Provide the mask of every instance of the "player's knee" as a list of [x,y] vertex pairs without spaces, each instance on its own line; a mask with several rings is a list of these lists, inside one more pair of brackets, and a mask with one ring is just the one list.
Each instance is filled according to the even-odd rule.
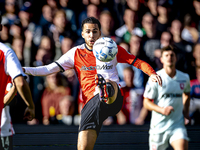
[[115,93],[115,90],[113,86],[110,82],[107,82],[106,85],[106,89],[108,96],[108,97],[112,97]]

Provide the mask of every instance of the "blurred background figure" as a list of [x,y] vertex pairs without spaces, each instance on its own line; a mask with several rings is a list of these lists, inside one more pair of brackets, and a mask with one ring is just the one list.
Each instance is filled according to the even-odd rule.
[[64,37],[61,43],[61,50],[62,54],[64,54],[70,50],[73,46],[74,45],[74,41],[68,37]]
[[130,9],[126,8],[124,14],[123,18],[124,22],[124,25],[118,28],[115,32],[116,36],[120,38],[122,42],[123,41],[124,41],[128,43],[129,43],[132,33],[133,34],[137,35],[141,37],[143,36],[143,33],[141,29],[137,26],[138,20],[138,14],[134,11]]
[[114,32],[114,22],[113,18],[111,14],[108,10],[105,10],[101,12],[99,22],[100,20],[101,26],[101,36],[104,37],[108,37],[112,38],[115,42],[118,42],[118,38],[117,40]]
[[192,125],[196,124],[194,125],[198,125],[200,124],[200,120],[199,116],[200,112],[200,67],[196,67],[196,79],[191,80],[190,82],[191,90],[190,94],[191,94],[190,106],[189,110],[190,110],[191,123]]
[[51,25],[53,18],[53,13],[51,7],[48,5],[44,5],[42,8],[42,12],[40,16],[39,25],[43,28],[47,28]]
[[71,90],[69,87],[69,83],[67,79],[64,75],[60,73],[55,73],[57,74],[52,74],[47,76],[46,79],[46,87],[42,95],[41,102],[42,106],[43,120],[43,124],[46,125],[51,124],[58,123],[56,117],[59,113],[60,115],[59,103],[62,98],[68,95],[71,95]]
[[157,10],[158,4],[158,0],[147,0],[146,4],[147,6],[147,12],[150,12],[154,17],[155,18],[159,17],[158,16],[158,8]]
[[[124,78],[124,80],[126,84],[126,86],[122,88],[124,94],[123,105],[121,111],[116,115],[117,117],[117,123],[121,125],[124,124],[135,124],[135,121],[138,117],[140,113],[141,109],[143,105],[143,95],[144,89],[142,88],[136,88],[133,83],[134,76],[134,72],[132,68],[133,67],[128,67],[123,70]],[[142,123],[136,122],[139,124],[143,124],[143,122],[140,122]]]
[[4,24],[3,28],[0,34],[0,42],[1,42],[5,44],[10,47],[11,47],[12,41],[12,37],[9,32],[10,32],[10,26],[7,22],[7,24]]
[[20,37],[16,37],[15,39],[14,37],[12,44],[12,48],[15,52],[22,66],[24,66],[24,52],[23,54],[24,50],[24,40]]
[[68,7],[69,0],[59,0],[59,3],[62,9],[65,10],[67,20],[71,23],[71,27],[73,31],[76,31],[77,29],[76,21],[76,17],[74,11]]
[[75,106],[73,97],[68,95],[66,96],[64,96],[59,102],[59,107],[60,115],[59,113],[56,117],[59,123],[67,125],[73,125],[74,121],[73,117],[74,117],[75,110]]
[[154,67],[155,67],[154,60],[154,52],[157,48],[158,50],[160,46],[160,36],[157,31],[156,29],[156,25],[155,18],[148,12],[146,13],[145,13],[142,19],[142,26],[144,33],[144,37],[143,35],[142,41],[143,49],[146,55],[149,59],[150,60],[150,64]]
[[5,12],[2,16],[2,24],[9,23],[7,24],[12,25],[17,18],[18,20],[18,14],[19,8],[16,2],[16,0],[5,0]]

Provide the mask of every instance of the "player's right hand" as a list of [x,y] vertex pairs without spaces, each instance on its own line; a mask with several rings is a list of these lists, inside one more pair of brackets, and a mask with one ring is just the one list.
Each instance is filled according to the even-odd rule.
[[35,109],[33,108],[28,107],[25,109],[24,118],[25,119],[27,119],[29,121],[33,120],[34,117],[35,119]]
[[162,110],[161,114],[162,112],[162,114],[167,116],[168,114],[169,116],[171,112],[175,110],[174,109],[172,106],[166,106],[168,107],[163,107]]
[[23,72],[25,73],[25,69],[22,67]]
[[156,74],[152,74],[150,77],[151,81],[156,82],[161,86],[162,86],[162,80],[160,76]]

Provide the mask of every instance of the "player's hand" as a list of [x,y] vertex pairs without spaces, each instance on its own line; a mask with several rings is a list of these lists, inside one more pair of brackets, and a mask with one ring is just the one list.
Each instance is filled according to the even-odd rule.
[[156,74],[152,74],[150,77],[151,81],[156,82],[158,82],[159,85],[162,86],[162,80],[160,76]]
[[172,106],[166,106],[168,107],[163,107],[162,110],[161,114],[162,112],[162,114],[167,116],[168,114],[169,116],[171,112],[175,110],[174,109]]
[[144,124],[144,120],[142,118],[138,117],[135,121],[134,124],[137,125],[143,125]]
[[25,69],[22,67],[23,72],[25,73]]
[[25,109],[24,118],[24,119],[28,119],[26,120],[31,121],[35,116],[35,109],[33,108],[28,107]]

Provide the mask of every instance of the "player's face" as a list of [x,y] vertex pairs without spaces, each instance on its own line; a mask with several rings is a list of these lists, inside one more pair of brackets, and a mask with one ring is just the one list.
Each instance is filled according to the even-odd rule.
[[174,66],[175,68],[176,60],[176,56],[174,52],[172,51],[164,51],[161,57],[161,62],[163,63],[163,67],[166,66],[170,67]]
[[92,49],[95,42],[101,35],[101,30],[100,32],[99,28],[97,24],[85,23],[87,24],[84,24],[82,33],[82,37],[84,38],[86,45],[89,49]]

